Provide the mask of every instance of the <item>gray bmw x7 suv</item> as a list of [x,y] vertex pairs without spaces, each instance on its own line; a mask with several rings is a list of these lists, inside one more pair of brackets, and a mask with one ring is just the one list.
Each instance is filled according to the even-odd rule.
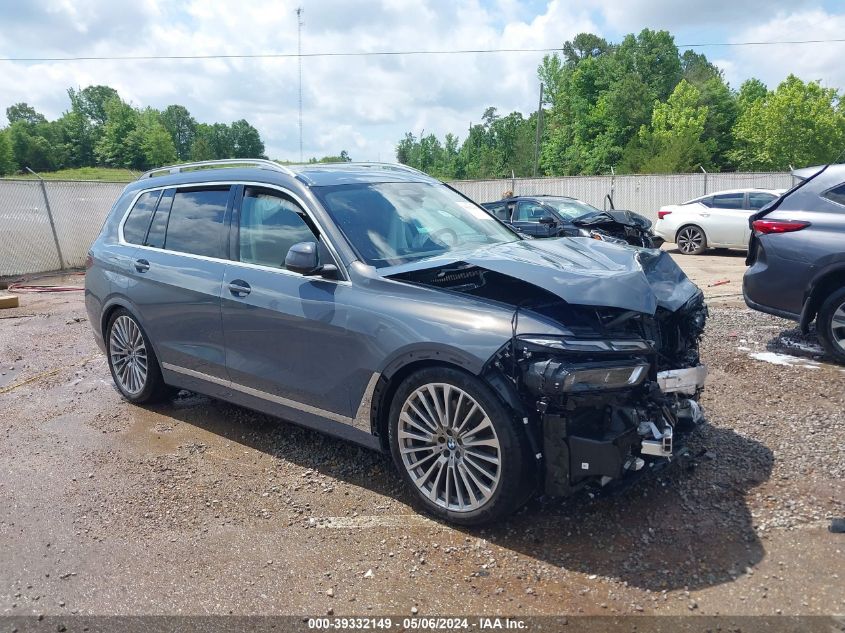
[[116,388],[131,403],[148,403],[179,387],[258,410],[389,453],[423,509],[456,523],[479,524],[511,513],[536,492],[565,496],[587,485],[629,481],[684,455],[683,436],[703,419],[697,402],[707,370],[699,363],[698,343],[707,313],[700,291],[665,253],[582,238],[526,240],[449,186],[402,165],[355,164],[285,167],[269,161],[236,160],[167,167],[149,172],[123,190],[91,249],[86,278],[86,306],[97,341],[106,354]]

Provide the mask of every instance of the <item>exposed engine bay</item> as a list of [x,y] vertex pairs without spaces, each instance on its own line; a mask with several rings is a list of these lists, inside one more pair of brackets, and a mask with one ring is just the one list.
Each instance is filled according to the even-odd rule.
[[[394,278],[504,303],[513,307],[513,337],[490,361],[487,373],[508,381],[518,396],[534,454],[542,461],[543,487],[546,494],[563,497],[590,483],[602,486],[636,479],[640,475],[686,457],[685,437],[705,420],[698,402],[708,370],[699,360],[699,343],[708,313],[701,291],[684,278],[670,281],[674,265],[665,253],[666,260],[647,262],[658,299],[653,315],[643,309],[579,304],[561,298],[561,294],[519,278],[464,261],[450,265],[402,273]],[[541,315],[560,325],[566,336],[533,335],[520,329],[519,318],[528,314]]]

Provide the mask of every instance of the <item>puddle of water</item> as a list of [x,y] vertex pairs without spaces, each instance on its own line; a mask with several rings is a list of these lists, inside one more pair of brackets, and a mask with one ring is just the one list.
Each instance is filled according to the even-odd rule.
[[782,366],[793,367],[799,367],[809,369],[820,369],[821,367],[818,362],[806,360],[807,359],[786,354],[771,352],[750,353],[749,356],[754,359]]

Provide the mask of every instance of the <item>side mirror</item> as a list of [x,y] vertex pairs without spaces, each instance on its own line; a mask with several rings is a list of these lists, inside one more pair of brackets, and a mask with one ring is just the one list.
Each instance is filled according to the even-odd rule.
[[291,246],[285,258],[285,265],[286,269],[306,276],[320,275],[327,279],[338,279],[338,274],[337,267],[333,264],[319,265],[318,247],[315,242],[300,242]]
[[319,272],[318,250],[316,242],[300,242],[291,246],[285,258],[285,267],[289,270],[304,275],[313,275]]
[[557,224],[556,220],[550,216],[545,216],[541,218],[540,218],[539,222],[540,224],[549,225],[549,226]]

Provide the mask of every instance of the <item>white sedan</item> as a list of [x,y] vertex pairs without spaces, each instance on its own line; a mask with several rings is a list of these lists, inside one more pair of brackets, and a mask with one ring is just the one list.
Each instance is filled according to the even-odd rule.
[[743,189],[716,192],[691,200],[682,204],[662,206],[658,213],[658,220],[654,227],[654,232],[669,242],[674,242],[682,254],[695,255],[703,253],[707,248],[731,248],[746,249],[750,236],[748,221],[750,215],[781,195],[784,190]]

